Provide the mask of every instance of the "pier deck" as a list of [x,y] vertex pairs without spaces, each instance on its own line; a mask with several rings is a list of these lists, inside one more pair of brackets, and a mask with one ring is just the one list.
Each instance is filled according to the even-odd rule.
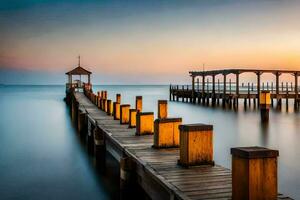
[[[161,149],[156,149],[152,148],[153,140],[153,135],[139,136],[135,135],[135,128],[128,128],[128,125],[121,125],[119,120],[114,120],[112,116],[108,116],[105,112],[99,109],[81,92],[75,92],[75,99],[78,104],[78,109],[86,113],[88,121],[103,132],[106,151],[110,152],[116,160],[120,161],[122,157],[128,157],[135,163],[135,172],[137,176],[137,181],[149,196],[153,199],[231,199],[232,191],[231,174],[231,170],[218,165],[213,166],[207,165],[198,167],[186,168],[176,165],[179,158],[179,148]],[[291,199],[280,194],[277,199]]]

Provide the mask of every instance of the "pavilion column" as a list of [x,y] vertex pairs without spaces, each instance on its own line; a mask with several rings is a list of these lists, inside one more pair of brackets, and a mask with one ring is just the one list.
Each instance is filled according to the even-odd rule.
[[276,98],[279,94],[279,79],[280,73],[278,72],[276,72],[275,76],[276,74]]
[[90,84],[90,73],[88,76],[88,84]]
[[237,73],[236,76],[236,94],[238,97],[239,93],[239,73]]
[[261,72],[257,72],[256,75],[257,73],[257,94],[258,106],[260,103],[259,97],[260,93],[260,84]]
[[215,75],[212,75],[212,104],[214,107],[216,99],[215,88]]
[[202,103],[206,102],[205,101],[205,75],[202,75]]
[[195,76],[192,76],[192,103],[195,103]]
[[294,102],[295,108],[299,109],[298,108],[298,73],[297,72],[293,75],[295,75],[295,98]]
[[223,105],[225,105],[226,93],[226,75],[228,74],[223,74]]
[[70,85],[71,81],[71,75],[69,73],[68,78],[68,82]]

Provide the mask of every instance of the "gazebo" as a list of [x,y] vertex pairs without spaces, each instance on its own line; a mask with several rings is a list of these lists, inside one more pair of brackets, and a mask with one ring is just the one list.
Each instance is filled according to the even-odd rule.
[[[83,86],[81,79],[81,75],[89,77],[88,78],[88,83],[86,84],[90,85],[90,77],[92,73],[92,72],[89,71],[80,66],[80,56],[77,58],[79,59],[78,64],[78,66],[65,74],[68,75],[68,82],[66,86],[67,86],[67,89],[74,88],[82,88]],[[79,80],[75,80],[75,82],[73,82],[72,77],[74,75],[79,76]]]

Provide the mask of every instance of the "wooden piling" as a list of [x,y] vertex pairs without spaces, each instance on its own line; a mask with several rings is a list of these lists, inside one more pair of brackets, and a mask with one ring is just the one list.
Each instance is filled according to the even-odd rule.
[[258,147],[241,147],[237,148],[231,148],[232,160],[232,199],[235,200],[246,199],[244,200],[273,199],[273,200],[277,199],[277,158],[280,153],[276,150],[271,150],[266,148]]
[[260,95],[259,99],[260,97],[260,105],[261,121],[264,122],[268,122],[269,120],[269,111],[271,103],[271,100],[270,91],[261,91]]
[[154,113],[152,112],[137,112],[136,119],[136,135],[146,135],[153,134],[154,132]]
[[135,110],[136,108],[137,112],[142,112],[142,96],[136,96],[136,105]]
[[162,119],[167,118],[168,112],[168,104],[167,100],[158,100],[158,119]]
[[179,125],[180,133],[180,158],[178,162],[181,165],[187,167],[197,165],[208,165],[206,164],[212,165],[214,164],[213,157],[213,126],[204,124],[189,124],[185,125]]
[[113,104],[112,100],[108,99],[107,102],[107,114],[111,116],[113,113]]
[[136,126],[136,116],[137,112],[136,109],[129,109],[129,128],[135,128]]
[[114,120],[119,120],[120,118],[120,103],[115,102],[114,101],[113,106],[114,114],[113,112]]
[[120,106],[120,124],[128,124],[129,122],[129,113],[130,105],[128,104],[124,104]]
[[178,147],[179,145],[179,126],[182,122],[182,118],[159,118],[154,121],[154,143],[153,147],[156,148],[163,148]]
[[116,102],[120,104],[121,104],[121,94],[116,94]]

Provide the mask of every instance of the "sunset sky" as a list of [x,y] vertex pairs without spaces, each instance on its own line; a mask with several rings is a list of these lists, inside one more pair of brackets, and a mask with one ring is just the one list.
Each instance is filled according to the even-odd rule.
[[128,84],[185,82],[189,79],[188,70],[202,70],[202,64],[205,63],[205,69],[236,68],[300,69],[300,1],[288,0],[223,0],[173,1],[169,0],[153,1],[137,1],[62,0],[0,0],[0,83],[15,84],[62,84],[66,81],[64,73],[77,65],[77,57],[80,53],[82,60],[82,65],[93,72],[93,82],[100,84]]

